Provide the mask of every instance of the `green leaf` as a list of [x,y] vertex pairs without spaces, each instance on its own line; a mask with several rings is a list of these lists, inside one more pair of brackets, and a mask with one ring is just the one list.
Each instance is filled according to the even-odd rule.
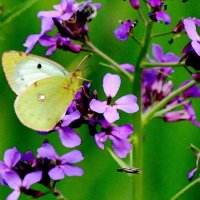
[[27,1],[18,5],[10,10],[6,12],[5,12],[5,8],[4,11],[5,13],[3,13],[3,7],[4,6],[0,5],[0,29],[2,28],[16,18],[16,17],[20,15],[29,8],[35,3],[39,0],[27,0]]

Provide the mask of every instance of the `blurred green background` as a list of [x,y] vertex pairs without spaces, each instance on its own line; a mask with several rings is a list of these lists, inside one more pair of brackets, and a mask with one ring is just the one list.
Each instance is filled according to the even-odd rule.
[[[192,169],[195,163],[195,159],[188,146],[192,143],[200,148],[200,129],[196,127],[189,122],[169,123],[165,123],[161,120],[155,119],[145,129],[144,152],[144,167],[143,171],[144,183],[144,200],[167,200],[189,183],[186,177],[188,171]],[[88,133],[86,126],[78,130],[82,138],[82,145],[78,148],[83,152],[85,159],[79,164],[84,168],[85,172],[84,177],[70,177],[58,183],[57,187],[67,196],[69,200],[133,200],[132,195],[132,177],[125,174],[116,172],[118,166],[113,160],[108,153],[97,148],[92,138]],[[115,39],[113,32],[115,28],[119,25],[118,20],[134,19],[138,19],[138,13],[131,8],[129,1],[125,2],[121,0],[116,1],[98,0],[102,4],[102,8],[99,12],[97,17],[89,24],[90,28],[90,35],[93,43],[119,63],[130,63],[135,64],[137,59],[139,49],[137,45],[130,39],[125,42],[121,42]],[[45,137],[38,134],[20,124],[14,112],[13,104],[16,97],[9,87],[5,79],[2,68],[0,74],[0,158],[2,161],[4,152],[7,149],[15,146],[22,152],[29,150],[35,151],[42,143]],[[53,5],[59,3],[59,0],[44,0],[39,1],[10,23],[0,30],[0,57],[4,51],[15,50],[25,51],[25,49],[22,45],[29,34],[39,33],[40,29],[40,21],[36,16],[39,10],[51,10]],[[200,18],[200,3],[194,0],[184,3],[180,0],[175,1],[171,0],[167,0],[168,10],[172,18],[172,23],[168,26],[161,24],[155,24],[155,33],[168,31],[177,24],[181,17],[186,17],[190,16]],[[84,76],[88,79],[92,80],[92,87],[98,90],[100,98],[104,98],[101,85],[103,75],[109,70],[98,64],[102,60],[97,56],[93,56],[88,62],[89,68],[84,72]],[[73,70],[78,62],[84,57],[85,53],[79,54],[74,54],[57,50],[50,58],[60,63],[68,69]],[[181,49],[189,40],[185,37],[178,38],[172,45],[168,45],[169,36],[153,40],[154,43],[162,44],[165,52],[172,51],[180,56]],[[176,86],[190,77],[186,71],[178,68],[172,78]],[[197,185],[179,199],[188,200],[200,200],[199,185]],[[47,137],[61,155],[68,150],[61,145],[56,132]],[[0,0],[5,12],[21,3],[26,1],[18,0]],[[131,93],[132,87],[123,78],[121,89],[119,95]],[[0,186],[0,199],[4,200],[11,190],[6,187]],[[140,18],[138,26],[134,31],[137,37],[141,38],[144,28]],[[44,56],[45,48],[38,45],[31,53]],[[196,109],[198,119],[200,120],[200,100],[196,99],[193,104]],[[131,115],[122,115],[122,119],[121,124],[125,122],[131,122]],[[48,200],[55,199],[50,194],[40,199]],[[23,195],[19,199],[30,199]],[[149,52],[151,56],[151,48]]]

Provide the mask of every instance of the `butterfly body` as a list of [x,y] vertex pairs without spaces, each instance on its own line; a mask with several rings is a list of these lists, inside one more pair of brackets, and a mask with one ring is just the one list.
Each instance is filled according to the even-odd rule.
[[75,93],[79,87],[78,81],[76,76],[73,72],[73,76],[69,73],[60,65],[48,59],[33,55],[28,55],[22,52],[11,51],[3,54],[2,58],[4,71],[9,84],[13,91],[18,95],[14,103],[15,111],[20,121],[26,126],[35,130],[42,131],[47,131],[52,130],[65,114],[67,108],[73,99]]

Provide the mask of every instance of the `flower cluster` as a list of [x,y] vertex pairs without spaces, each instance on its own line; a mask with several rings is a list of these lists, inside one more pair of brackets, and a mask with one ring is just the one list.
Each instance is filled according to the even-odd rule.
[[[164,11],[167,9],[167,5],[162,1],[164,0],[148,0],[148,3],[152,9],[152,10],[149,14],[149,16],[152,20],[156,22],[160,22],[164,21],[166,25],[169,24],[170,24],[171,20],[170,16]],[[165,8],[164,9],[164,10],[161,9]]]
[[13,200],[17,200],[21,193],[37,198],[44,196],[46,194],[38,190],[32,189],[31,186],[36,183],[42,184],[50,190],[54,189],[55,185],[53,182],[63,179],[65,175],[68,176],[82,176],[83,172],[81,168],[74,166],[74,163],[80,162],[84,158],[79,150],[74,150],[61,156],[58,155],[53,147],[49,143],[45,143],[37,150],[38,156],[34,158],[34,154],[30,151],[28,151],[23,154],[20,153],[15,147],[11,149],[6,150],[4,157],[4,161],[0,161],[0,176],[1,184],[9,187],[14,190],[6,199]]
[[[154,105],[155,105],[160,101],[167,97],[173,90],[173,85],[172,81],[167,80],[168,76],[173,73],[173,67],[159,67],[149,69],[143,69],[142,88],[142,93],[143,111],[146,112]],[[197,122],[195,112],[188,98],[196,98],[200,97],[200,90],[197,84],[193,85],[193,86],[186,90],[180,95],[175,98],[166,105],[165,110],[160,117],[164,118],[165,121],[170,122],[180,121],[184,120],[188,120],[200,128],[200,122]],[[150,62],[158,62],[162,63],[173,62],[178,62],[179,58],[172,53],[168,53],[164,55],[162,48],[158,45],[153,45],[153,54],[156,60],[149,58]],[[182,87],[190,81],[186,81],[179,87]],[[184,108],[180,110],[175,110],[182,106]]]
[[[97,10],[101,8],[101,4],[97,3],[92,3],[92,1],[88,0],[82,3],[79,3],[74,0],[61,0],[60,4],[54,6],[55,10],[51,11],[42,11],[38,13],[38,17],[42,20],[41,32],[38,34],[34,34],[29,36],[24,44],[26,48],[26,53],[29,53],[38,42],[43,46],[48,47],[46,54],[48,56],[52,54],[57,48],[71,51],[75,53],[79,52],[83,49],[82,45],[84,43],[86,37],[88,37],[88,33],[89,29],[86,23],[92,20],[96,15]],[[54,36],[49,36],[48,33],[54,29],[56,26],[58,33]],[[75,41],[81,42],[82,44],[74,43]]]
[[133,128],[130,124],[126,124],[121,126],[117,126],[112,124],[113,123],[120,119],[119,115],[118,110],[121,110],[127,113],[132,113],[137,112],[139,108],[137,104],[137,99],[134,95],[130,94],[124,96],[120,98],[115,101],[112,100],[118,92],[121,82],[120,76],[108,73],[103,77],[103,88],[107,98],[105,101],[100,101],[96,91],[90,92],[90,83],[83,83],[81,90],[77,92],[73,101],[67,110],[66,114],[59,124],[57,124],[54,130],[57,130],[63,145],[67,147],[74,147],[80,145],[81,141],[80,137],[77,134],[73,129],[79,127],[83,124],[87,124],[90,133],[94,138],[96,143],[99,148],[104,149],[104,144],[108,138],[111,140],[113,149],[117,156],[123,158],[127,156],[131,149],[131,145],[128,139],[133,132]]

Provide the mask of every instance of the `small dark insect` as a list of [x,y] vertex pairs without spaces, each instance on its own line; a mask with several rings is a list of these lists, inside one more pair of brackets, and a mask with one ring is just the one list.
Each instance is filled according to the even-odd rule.
[[85,21],[90,22],[95,16],[96,18],[97,11],[96,7],[94,5],[90,4],[88,4],[88,5],[78,12],[77,15],[78,19],[83,22],[87,22]]
[[137,168],[118,168],[117,170],[118,172],[122,172],[134,174],[140,174],[141,173],[141,169]]

